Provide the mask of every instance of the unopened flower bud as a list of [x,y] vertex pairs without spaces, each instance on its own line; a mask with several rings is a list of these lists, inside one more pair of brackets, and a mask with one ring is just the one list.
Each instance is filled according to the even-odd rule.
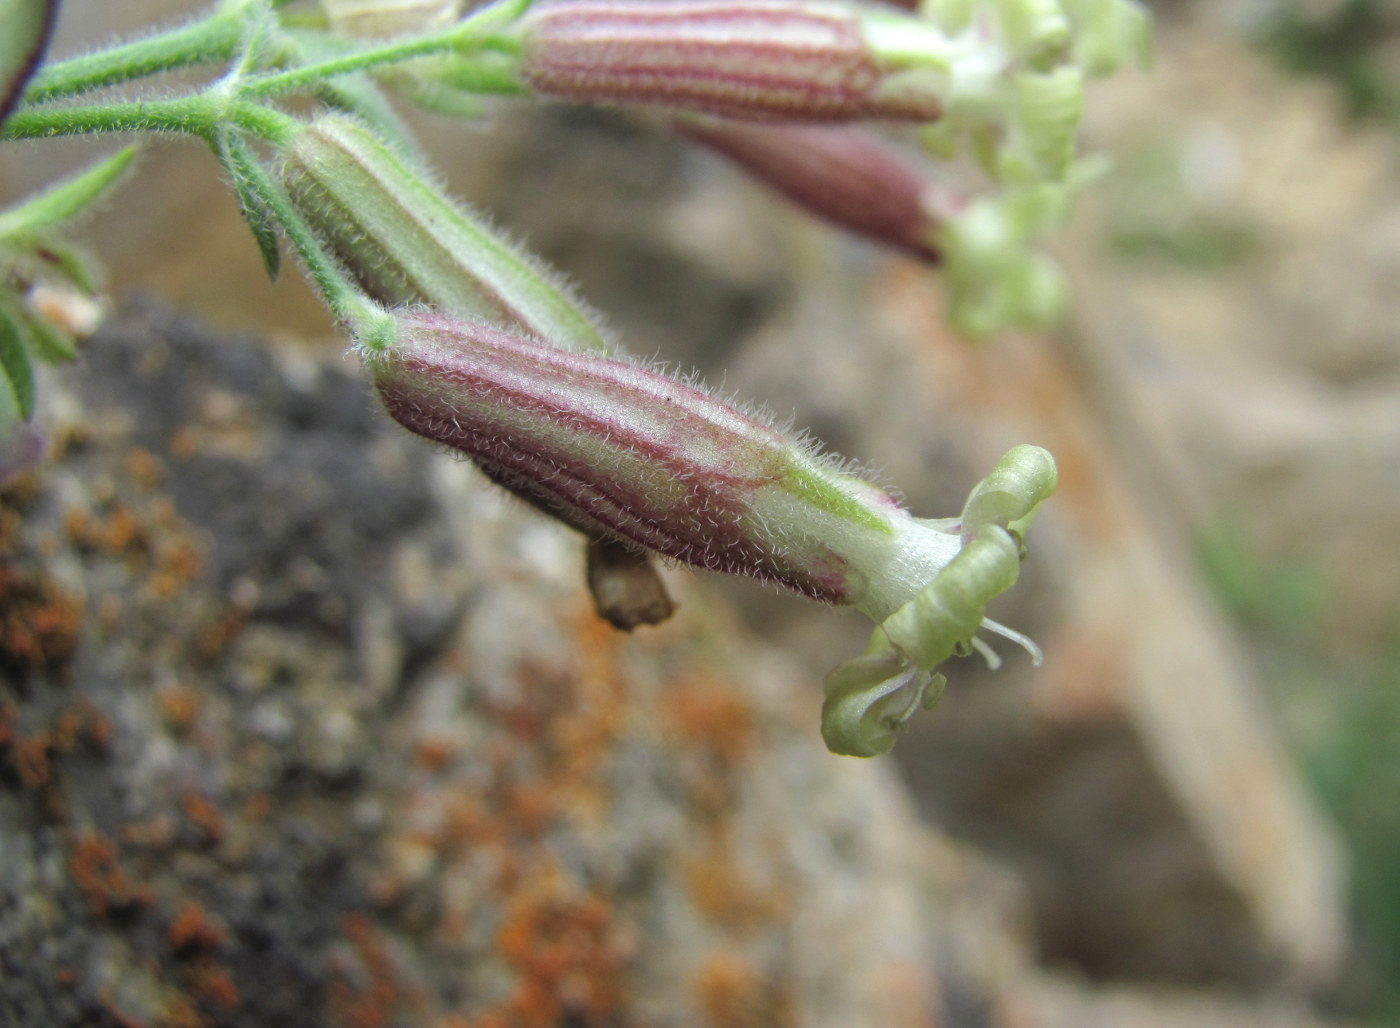
[[966,59],[967,45],[947,38],[936,26],[900,13],[837,0],[555,0],[535,6],[521,22],[521,75],[539,94],[577,102],[649,104],[746,119],[800,121],[836,121],[857,119],[932,120],[942,114],[944,93]]
[[1149,65],[1151,55],[1151,15],[1141,0],[1061,0],[1075,24],[1074,58],[1089,74],[1100,75],[1111,73],[1126,64]]
[[674,122],[678,133],[724,155],[754,176],[807,210],[847,230],[932,262],[940,258],[936,242],[941,218],[961,208],[963,200],[927,179],[908,155],[862,128],[843,126],[756,125],[710,119],[685,118]]
[[281,179],[301,215],[367,294],[388,307],[419,304],[521,330],[571,350],[606,352],[612,348],[597,319],[555,274],[492,230],[482,217],[448,198],[431,181],[359,122],[341,115],[326,115],[309,124],[284,151]]
[[1023,446],[1003,460],[979,501],[976,490],[965,519],[978,526],[974,539],[964,542],[961,523],[915,519],[882,489],[845,472],[803,442],[697,388],[628,361],[569,352],[488,324],[421,311],[397,314],[397,338],[385,350],[366,354],[367,366],[388,413],[410,430],[465,454],[545,510],[596,538],[614,538],[699,567],[760,578],[828,603],[855,606],[881,624],[870,654],[834,672],[823,727],[828,743],[835,751],[866,756],[887,749],[895,728],[929,696],[934,665],[976,638],[986,602],[1014,582],[1021,553],[1014,535],[1054,485],[1054,464],[1042,450]]

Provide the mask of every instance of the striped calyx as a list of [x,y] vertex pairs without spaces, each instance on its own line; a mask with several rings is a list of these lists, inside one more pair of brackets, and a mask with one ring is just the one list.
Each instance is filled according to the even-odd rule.
[[971,497],[962,519],[938,522],[914,518],[885,491],[844,471],[803,441],[691,385],[627,360],[567,351],[496,325],[428,311],[399,312],[394,342],[364,356],[378,393],[389,414],[411,431],[468,455],[494,478],[545,511],[592,536],[717,572],[753,576],[827,603],[854,606],[879,623],[869,652],[833,671],[823,715],[824,735],[834,752],[868,756],[888,749],[902,721],[932,694],[936,665],[972,644],[983,626],[1018,637],[983,619],[986,602],[1015,582],[1020,558],[1019,533],[1055,483],[1054,461],[1037,447],[1017,447]]
[[539,94],[575,102],[648,104],[744,119],[779,121],[842,121],[858,119],[929,121],[940,117],[954,44],[933,25],[911,17],[840,0],[555,0],[532,7],[521,25],[521,77]]

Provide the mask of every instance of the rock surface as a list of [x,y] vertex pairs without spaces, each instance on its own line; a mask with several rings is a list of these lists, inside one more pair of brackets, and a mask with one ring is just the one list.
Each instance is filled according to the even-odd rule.
[[626,637],[595,618],[585,597],[580,542],[481,482],[470,467],[436,455],[379,416],[349,366],[273,356],[253,342],[222,339],[147,307],[93,339],[50,426],[63,456],[3,494],[4,599],[0,899],[0,1020],[15,1026],[116,1024],[225,1025],[925,1025],[943,1003],[928,932],[950,900],[928,892],[930,844],[915,827],[891,766],[830,758],[815,731],[819,696],[784,657],[754,644],[700,589],[682,588],[685,615],[661,630]]

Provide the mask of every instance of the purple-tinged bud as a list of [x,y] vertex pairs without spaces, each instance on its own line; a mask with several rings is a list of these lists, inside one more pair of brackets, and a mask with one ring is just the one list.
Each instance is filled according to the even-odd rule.
[[931,263],[941,259],[936,240],[944,217],[956,213],[966,201],[928,181],[910,156],[873,134],[857,127],[835,126],[753,125],[721,120],[688,118],[675,120],[677,133],[721,154],[808,211],[854,233],[904,251]]
[[936,28],[914,18],[836,0],[557,0],[535,6],[522,21],[521,77],[540,94],[576,102],[649,104],[746,119],[819,122],[864,119],[931,121],[942,114],[949,54],[958,48]]
[[943,678],[933,669],[954,653],[982,645],[975,635],[983,627],[1011,636],[1039,656],[1032,643],[984,618],[985,603],[1015,583],[1021,555],[1020,533],[1055,483],[1055,464],[1044,450],[1027,446],[1013,449],[972,496],[960,520],[932,521],[914,518],[886,492],[845,472],[801,441],[695,387],[628,361],[566,351],[481,322],[420,311],[397,314],[396,337],[385,349],[365,353],[366,365],[388,413],[411,431],[470,456],[497,481],[595,539],[609,539],[714,571],[758,577],[828,603],[855,606],[879,623],[866,654],[840,666],[828,680],[822,734],[834,752],[867,756],[886,751],[910,713],[935,699]]
[[495,326],[424,312],[402,314],[397,344],[366,359],[377,390],[389,413],[408,429],[470,456],[494,478],[589,536],[619,538],[686,563],[726,573],[754,575],[832,604],[859,604],[878,585],[856,559],[859,551],[890,549],[896,544],[895,522],[908,518],[893,499],[858,479],[843,475],[772,426],[697,389],[631,362],[567,352]]

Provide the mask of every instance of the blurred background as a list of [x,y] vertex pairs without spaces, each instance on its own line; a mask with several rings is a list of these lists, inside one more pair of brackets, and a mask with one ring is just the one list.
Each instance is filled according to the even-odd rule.
[[[660,989],[649,1014],[560,1003],[553,1019],[463,1023],[660,1024],[1238,1025],[1400,1023],[1400,283],[1400,4],[1390,0],[1162,0],[1154,68],[1096,85],[1087,104],[1085,148],[1112,156],[1114,173],[1085,192],[1072,228],[1052,243],[1073,281],[1073,317],[1061,333],[967,345],[945,330],[937,274],[809,222],[717,159],[603,113],[501,106],[470,125],[422,116],[420,134],[451,188],[567,273],[634,351],[699,368],[709,381],[794,419],[840,453],[875,466],[921,516],[949,516],[999,454],[1018,441],[1046,445],[1061,463],[1061,489],[1035,527],[1021,586],[990,614],[1034,636],[1048,655],[1036,672],[1016,653],[998,673],[963,660],[938,711],[916,720],[895,751],[901,785],[876,778],[875,793],[899,793],[887,816],[910,846],[943,854],[891,872],[938,915],[898,958],[913,960],[916,1002],[874,1014],[875,985],[844,1022],[821,1018],[821,989],[778,1002],[721,959],[702,961],[693,1009]],[[283,368],[340,363],[341,340],[295,273],[271,286],[212,158],[188,142],[151,143],[130,183],[87,228],[124,323],[164,324],[143,296],[237,338],[224,346],[272,348]],[[815,742],[817,689],[828,668],[863,647],[868,625],[758,588],[668,571],[686,616],[728,624],[730,683],[755,676],[794,683],[785,700]],[[183,12],[183,3],[66,0],[54,53]],[[0,154],[0,202],[18,197],[107,143],[10,144]],[[736,948],[775,976],[762,928],[731,926]],[[818,755],[814,794],[841,793],[848,763]],[[631,911],[642,952],[667,905]],[[391,1003],[381,1023],[429,1023],[430,1017]],[[529,536],[516,578],[537,574],[540,542]],[[736,794],[773,787],[724,765]],[[238,1021],[206,998],[197,1009],[209,1024]],[[780,936],[800,919],[770,910]]]

